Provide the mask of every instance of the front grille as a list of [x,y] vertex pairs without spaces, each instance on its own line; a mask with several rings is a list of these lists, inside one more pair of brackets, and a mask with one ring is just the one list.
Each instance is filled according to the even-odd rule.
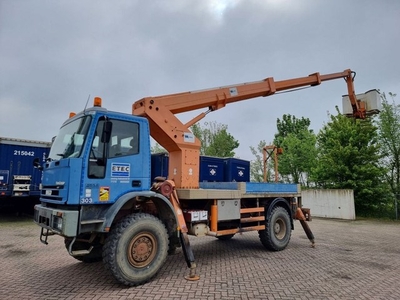
[[59,190],[43,189],[42,188],[42,193],[41,191],[42,196],[59,196],[60,192]]
[[62,201],[62,197],[60,196],[61,192],[59,188],[61,187],[57,186],[43,186],[41,192],[41,199],[51,200],[56,201]]

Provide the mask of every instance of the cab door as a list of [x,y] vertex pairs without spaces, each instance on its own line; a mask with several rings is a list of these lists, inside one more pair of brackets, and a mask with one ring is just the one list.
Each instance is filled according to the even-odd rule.
[[[112,203],[124,194],[133,191],[149,190],[149,176],[150,164],[148,150],[141,146],[140,134],[141,130],[141,126],[146,126],[139,121],[136,122],[127,120],[109,119],[99,118],[95,132],[92,139],[87,160],[87,177],[81,204],[90,203]],[[110,131],[105,134],[105,126]],[[109,122],[106,126],[104,122]]]

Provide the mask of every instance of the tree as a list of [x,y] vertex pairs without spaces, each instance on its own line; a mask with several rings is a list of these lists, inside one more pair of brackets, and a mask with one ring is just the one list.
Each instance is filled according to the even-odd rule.
[[392,193],[400,200],[400,105],[396,105],[394,99],[397,94],[388,93],[392,100],[391,104],[387,99],[385,93],[381,94],[382,102],[382,111],[380,112],[377,124],[379,132],[379,138],[381,146],[382,165],[387,168],[386,179],[390,187]]
[[311,169],[315,162],[316,152],[315,143],[316,145],[316,137],[312,130],[309,129],[310,123],[309,119],[303,117],[299,119],[289,114],[282,117],[283,120],[277,119],[277,129],[279,131],[275,134],[274,143],[277,147],[283,148],[283,154],[279,156],[279,172],[282,178],[285,182],[299,183],[308,186],[309,182],[308,180]]
[[203,127],[197,123],[190,127],[193,133],[201,142],[200,155],[212,156],[221,157],[234,157],[235,153],[233,150],[239,147],[239,143],[231,134],[227,132],[228,126],[223,124],[220,124],[214,121],[215,122],[205,122]]
[[160,145],[161,144],[155,143],[151,148],[150,150],[152,154],[161,153],[167,153],[167,150]]
[[290,134],[295,134],[295,135],[303,131],[304,130],[309,130],[311,134],[313,131],[309,129],[310,124],[310,120],[307,118],[302,117],[301,119],[296,118],[296,117],[289,114],[284,114],[281,121],[278,117],[277,122],[277,128],[278,132],[275,135],[274,139],[274,143],[277,147],[281,147],[281,145],[284,139]]
[[305,186],[309,186],[309,182],[308,178],[312,168],[315,164],[315,160],[317,152],[316,147],[316,136],[309,130],[304,129],[296,133],[290,133],[282,140],[281,146],[284,150],[282,155],[279,156],[279,172],[283,178],[284,177],[287,182],[299,183]]
[[346,189],[354,189],[356,212],[364,214],[369,214],[374,210],[378,210],[381,203],[385,201],[386,189],[383,179],[386,170],[379,165],[379,148],[377,130],[370,119],[362,120],[358,120],[350,119],[340,114],[337,108],[338,116],[331,115],[331,121],[322,128],[317,137],[318,154],[316,167],[312,169],[312,178],[321,188]]
[[[251,161],[250,166],[250,173],[251,181],[258,182],[262,182],[264,181],[263,162],[263,148],[265,147],[266,143],[263,139],[262,141],[260,141],[257,147],[257,149],[252,146],[250,146],[250,150],[255,157],[255,159]],[[268,178],[268,182],[269,180],[269,174],[267,174]]]

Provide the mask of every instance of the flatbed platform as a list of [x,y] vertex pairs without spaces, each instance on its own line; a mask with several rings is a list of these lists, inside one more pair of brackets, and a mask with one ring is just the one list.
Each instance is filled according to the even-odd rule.
[[270,183],[248,182],[199,182],[200,189],[177,189],[179,199],[191,200],[202,199],[233,199],[252,198],[259,197],[257,198],[274,197],[301,197],[301,189],[300,185],[296,184]]

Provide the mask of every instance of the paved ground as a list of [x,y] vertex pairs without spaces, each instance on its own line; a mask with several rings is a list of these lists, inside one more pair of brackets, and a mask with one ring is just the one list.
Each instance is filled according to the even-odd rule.
[[47,247],[39,242],[39,229],[30,221],[9,221],[0,220],[0,299],[400,299],[400,223],[365,221],[346,221],[315,219],[309,224],[316,235],[317,247],[312,249],[299,224],[293,233],[289,247],[281,252],[267,252],[259,242],[257,233],[247,233],[225,242],[209,237],[191,239],[198,266],[197,272],[201,277],[199,281],[189,282],[184,279],[188,272],[181,251],[169,257],[165,266],[153,281],[140,287],[127,288],[116,283],[111,275],[103,267],[102,263],[86,264],[77,261],[68,255],[64,248],[62,239],[58,237],[50,237],[50,243]]

